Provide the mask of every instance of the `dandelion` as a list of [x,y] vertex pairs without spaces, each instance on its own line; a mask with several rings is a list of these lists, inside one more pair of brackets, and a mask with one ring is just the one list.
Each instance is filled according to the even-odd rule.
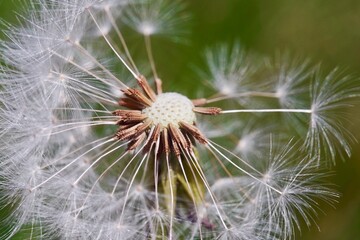
[[[292,239],[303,221],[308,226],[314,224],[321,201],[333,205],[339,196],[327,185],[323,166],[334,164],[336,159],[350,154],[351,137],[342,123],[349,103],[359,95],[359,86],[355,85],[353,79],[337,70],[323,74],[320,66],[311,67],[309,62],[290,61],[288,56],[262,60],[246,54],[238,44],[230,48],[223,45],[205,53],[208,69],[204,71],[213,89],[206,89],[206,95],[196,99],[179,92],[168,92],[163,88],[153,52],[152,39],[155,34],[177,41],[184,37],[183,22],[189,19],[182,1],[152,0],[31,0],[19,26],[7,26],[5,33],[8,40],[1,45],[2,65],[1,72],[1,112],[0,179],[1,201],[11,206],[12,214],[6,220],[10,230],[2,234],[2,239],[12,239],[18,232],[27,231],[29,239]],[[139,60],[133,52],[132,38],[136,31],[144,42],[144,54]],[[145,59],[145,64],[138,63]]]

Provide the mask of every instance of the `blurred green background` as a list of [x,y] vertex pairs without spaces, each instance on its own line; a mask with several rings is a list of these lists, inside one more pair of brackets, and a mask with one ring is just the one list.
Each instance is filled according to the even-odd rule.
[[[171,85],[164,82],[165,87],[186,89],[192,81],[195,74],[182,74],[191,70],[190,62],[197,64],[201,58],[200,49],[219,43],[239,41],[248,49],[257,53],[271,56],[277,51],[287,51],[311,58],[316,62],[321,61],[325,67],[331,68],[339,66],[354,74],[360,74],[360,0],[354,0],[252,0],[183,0],[188,3],[189,11],[192,12],[190,44],[185,46],[179,46],[183,56],[177,56],[165,74],[179,75],[177,83]],[[353,240],[360,239],[360,144],[353,144],[353,156],[345,162],[338,161],[333,179],[342,195],[340,202],[335,209],[324,207],[325,214],[320,214],[318,222],[321,232],[314,226],[309,230],[305,228],[297,238],[307,240],[315,239],[320,240]],[[16,10],[19,5],[20,0],[0,0],[0,17],[9,22],[16,22]],[[358,139],[360,139],[360,107],[356,106],[353,110],[351,130]],[[160,65],[167,62],[159,59]]]

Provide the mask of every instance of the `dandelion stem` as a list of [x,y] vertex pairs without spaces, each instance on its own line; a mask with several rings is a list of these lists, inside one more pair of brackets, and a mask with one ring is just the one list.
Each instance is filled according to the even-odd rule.
[[311,114],[313,110],[309,109],[237,109],[235,110],[223,110],[219,113],[221,114],[240,113],[274,113],[278,112],[283,113],[306,113]]
[[154,79],[158,79],[158,75],[156,69],[154,58],[151,45],[151,40],[149,35],[146,35],[144,36],[146,49],[149,60],[154,77]]

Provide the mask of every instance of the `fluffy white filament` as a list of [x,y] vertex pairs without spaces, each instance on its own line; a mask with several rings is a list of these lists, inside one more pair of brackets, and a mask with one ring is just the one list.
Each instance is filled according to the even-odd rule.
[[[324,184],[323,164],[333,163],[341,153],[350,154],[350,135],[340,121],[350,101],[359,95],[359,86],[337,69],[327,74],[318,67],[310,67],[308,62],[290,62],[288,57],[255,61],[237,45],[230,48],[222,46],[206,51],[208,69],[203,71],[218,94],[193,101],[179,93],[162,93],[158,69],[165,66],[156,66],[151,41],[153,35],[168,35],[174,40],[180,40],[184,32],[180,25],[188,18],[181,1],[161,0],[31,0],[18,26],[8,26],[5,32],[7,39],[0,47],[3,64],[0,69],[1,92],[0,97],[0,200],[11,208],[12,214],[5,223],[10,229],[0,237],[8,240],[25,229],[29,229],[29,239],[262,239],[291,239],[303,220],[308,226],[314,222],[319,202],[334,203],[337,195]],[[144,133],[120,140],[115,134],[117,129],[132,123],[122,123],[118,116],[111,114],[118,108],[122,98],[146,72],[140,63],[144,58],[148,69],[152,69],[151,84],[155,85],[158,95],[152,106],[148,106],[141,111],[152,123]],[[182,122],[198,128],[206,140],[199,141],[199,133],[188,128],[189,135],[174,142],[155,137],[157,124],[180,126]],[[132,55],[133,36],[123,30],[125,24],[143,36],[144,52],[140,59]],[[208,111],[202,106],[222,108]],[[201,118],[194,115],[200,112],[204,114]],[[170,146],[178,151],[169,153]]]

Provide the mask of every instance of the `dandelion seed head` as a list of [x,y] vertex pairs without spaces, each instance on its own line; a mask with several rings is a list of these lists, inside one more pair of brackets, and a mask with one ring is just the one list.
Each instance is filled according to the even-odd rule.
[[147,36],[151,35],[157,32],[157,27],[154,23],[147,21],[140,23],[138,27],[138,31],[142,33]]
[[148,37],[154,35],[166,35],[175,40],[183,40],[183,36],[186,35],[186,30],[181,26],[185,24],[189,17],[184,11],[184,2],[177,0],[172,1],[162,0],[142,0],[138,1],[134,1],[135,4],[130,8],[126,9],[125,13],[123,17],[125,23],[139,33],[144,36]]
[[252,67],[249,66],[246,60],[247,57],[244,50],[240,45],[236,44],[231,48],[225,45],[220,45],[213,49],[209,49],[206,53],[206,57],[207,63],[210,73],[209,77],[212,81],[211,83],[221,94],[228,95],[234,94],[248,90],[248,81],[250,76],[253,71]]
[[[199,89],[199,99],[191,99],[180,93],[163,91],[161,65],[157,63],[158,49],[153,43],[153,35],[167,35],[176,40],[184,32],[181,27],[187,16],[181,0],[32,0],[20,27],[9,26],[6,33],[9,39],[0,45],[2,60],[5,64],[0,66],[0,181],[1,201],[14,207],[13,228],[1,238],[9,239],[24,226],[31,226],[32,237],[44,239],[132,239],[230,239],[291,239],[300,221],[298,215],[309,225],[317,209],[314,197],[331,203],[336,195],[321,182],[323,175],[314,174],[313,160],[320,158],[320,148],[325,147],[333,158],[343,148],[349,152],[343,127],[338,122],[338,113],[347,106],[345,100],[358,94],[360,88],[349,88],[346,76],[340,80],[331,72],[322,84],[323,77],[308,69],[307,64],[299,64],[286,61],[271,64],[253,59],[237,44],[230,48],[224,45],[207,52],[206,59],[209,73],[205,79],[211,79],[215,94]],[[299,140],[303,151],[287,142],[294,137],[290,129],[290,124],[305,129]],[[136,48],[129,29],[123,26],[129,26],[143,37],[144,48]],[[299,117],[298,121],[291,121],[282,115]],[[281,145],[284,150],[277,152],[273,150]],[[147,69],[151,69],[152,75],[147,74]],[[263,110],[259,106],[270,107]]]
[[150,107],[146,108],[142,111],[152,122],[152,124],[155,126],[159,124],[163,127],[167,127],[170,124],[174,124],[172,125],[178,126],[181,121],[185,122],[189,124],[193,124],[196,120],[195,114],[193,111],[194,106],[190,100],[186,97],[180,94],[176,93],[164,93],[157,96],[156,101]]
[[244,152],[251,150],[252,147],[253,149],[253,139],[251,139],[251,136],[245,136],[240,139],[239,139],[238,143],[236,147],[239,151]]
[[282,85],[278,87],[275,94],[276,94],[276,98],[277,96],[280,100],[280,102],[287,102],[283,99],[285,99],[288,93],[287,88],[286,90],[286,85]]

